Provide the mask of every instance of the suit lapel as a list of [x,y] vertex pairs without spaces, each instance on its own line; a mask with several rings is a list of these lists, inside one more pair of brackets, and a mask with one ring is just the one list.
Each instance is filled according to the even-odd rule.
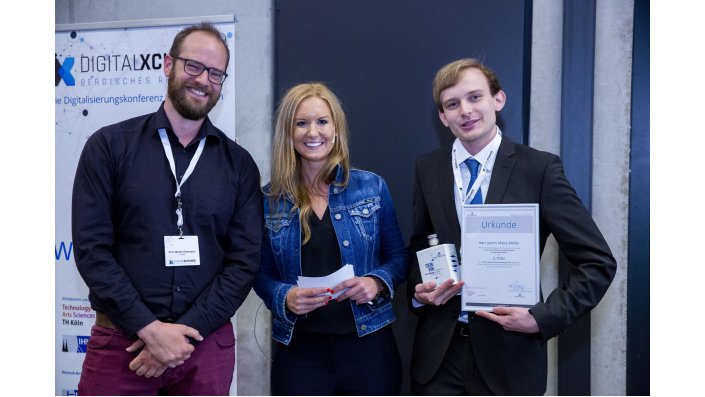
[[496,204],[501,203],[505,193],[512,173],[516,162],[514,148],[514,144],[505,134],[502,138],[492,172],[490,184],[486,197],[485,203],[492,204]]
[[448,227],[454,239],[458,239],[454,243],[459,244],[460,228],[455,204],[454,191],[455,186],[454,181],[454,177],[452,165],[451,149],[444,152],[437,163],[438,167],[436,174],[438,184],[436,188],[440,195],[441,204],[445,214],[443,219],[448,220]]

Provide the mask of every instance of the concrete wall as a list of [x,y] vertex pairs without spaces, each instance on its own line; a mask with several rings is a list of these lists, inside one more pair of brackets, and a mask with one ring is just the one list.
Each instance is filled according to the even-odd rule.
[[[532,57],[530,107],[530,126],[529,145],[537,149],[560,154],[561,94],[562,48],[563,13],[563,0],[534,0],[532,20]],[[541,260],[541,285],[545,296],[558,286],[559,258],[558,244],[551,235],[546,244]],[[558,362],[557,337],[548,342],[548,364],[547,395],[557,395],[557,368]]]
[[592,314],[591,357],[591,392],[595,395],[626,395],[627,274],[629,187],[631,119],[632,55],[634,1],[628,0],[620,2],[597,0],[596,21],[593,118],[593,217],[604,235],[618,263],[618,271],[609,290]]
[[[618,263],[618,272],[606,295],[591,315],[591,395],[626,395],[626,324],[628,221],[630,119],[632,51],[633,0],[618,2],[597,0],[596,22],[594,84],[592,213],[597,224],[604,235]],[[561,76],[561,65],[563,22],[563,0],[533,0],[532,64],[530,118],[530,146],[560,154]],[[542,289],[550,292],[558,283],[558,260],[556,242],[551,238],[547,244],[542,260]],[[557,395],[557,346],[555,338],[549,344],[549,373],[547,395]]]

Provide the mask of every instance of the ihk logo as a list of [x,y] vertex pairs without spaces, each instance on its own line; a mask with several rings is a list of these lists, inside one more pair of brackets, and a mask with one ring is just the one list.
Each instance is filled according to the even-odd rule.
[[71,69],[72,69],[75,61],[73,57],[69,57],[65,58],[63,64],[59,63],[58,57],[55,57],[55,68],[56,72],[55,77],[55,86],[58,86],[62,79],[65,82],[66,86],[75,86],[75,80],[71,73]]
[[62,337],[62,345],[61,352],[80,353],[85,353],[90,336],[64,335]]

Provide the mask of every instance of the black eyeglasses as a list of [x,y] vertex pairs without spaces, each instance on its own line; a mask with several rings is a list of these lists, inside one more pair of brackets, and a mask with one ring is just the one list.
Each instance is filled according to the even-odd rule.
[[211,83],[221,85],[228,75],[224,72],[220,70],[214,68],[210,68],[197,61],[172,55],[172,58],[182,60],[184,63],[184,71],[188,74],[192,76],[200,76],[204,70],[208,72],[208,78]]

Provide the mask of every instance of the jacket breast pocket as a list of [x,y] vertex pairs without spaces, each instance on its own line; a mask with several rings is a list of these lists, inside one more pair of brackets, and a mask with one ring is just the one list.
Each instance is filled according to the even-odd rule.
[[288,233],[291,222],[291,218],[285,214],[275,214],[271,215],[265,214],[265,225],[272,249],[276,254],[280,253],[283,247],[287,233]]
[[381,207],[379,197],[374,197],[355,204],[348,209],[348,212],[360,235],[367,240],[373,240],[378,231],[378,215]]

